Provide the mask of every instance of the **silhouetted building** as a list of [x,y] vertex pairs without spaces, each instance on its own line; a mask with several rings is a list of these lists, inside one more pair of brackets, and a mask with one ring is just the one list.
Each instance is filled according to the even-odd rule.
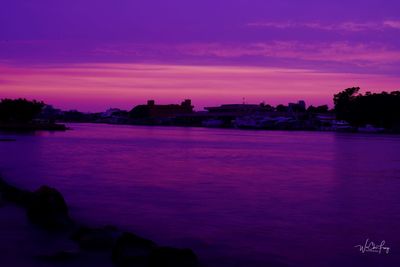
[[157,105],[154,100],[148,100],[147,105],[139,105],[133,108],[130,112],[130,117],[133,118],[173,118],[179,115],[188,114],[193,113],[193,107],[190,99],[185,99],[181,104],[177,104]]
[[288,106],[288,112],[305,112],[306,110],[306,106],[305,101],[301,100],[296,103],[289,103]]
[[263,103],[262,103],[258,105],[256,104],[227,104],[221,105],[217,107],[204,107],[206,108],[204,109],[208,111],[210,115],[227,115],[236,116],[250,114],[256,113],[260,113],[272,111],[272,107]]
[[215,107],[204,107],[208,112],[201,114],[203,118],[202,126],[209,127],[233,127],[233,123],[238,117],[265,114],[273,112],[273,107],[264,103],[258,104],[246,104],[225,104]]

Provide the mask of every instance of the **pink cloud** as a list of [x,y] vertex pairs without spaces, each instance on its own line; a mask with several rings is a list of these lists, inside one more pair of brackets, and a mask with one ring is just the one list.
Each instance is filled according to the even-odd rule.
[[371,44],[340,42],[326,43],[318,43],[310,44],[298,42],[270,42],[268,43],[236,44],[221,44],[217,43],[209,44],[198,44],[182,45],[178,48],[182,53],[187,54],[201,56],[231,57],[256,56],[274,58],[299,59],[311,61],[336,62],[353,64],[362,66],[369,65],[377,65],[400,62],[400,51],[391,49],[381,44]]
[[[236,59],[240,61],[239,57],[252,57],[257,62],[265,62],[264,65],[268,65],[272,58],[276,63],[280,60],[291,60],[284,63],[294,68],[299,66],[299,60],[310,62],[314,62],[315,64],[324,63],[353,65],[360,67],[383,67],[386,65],[400,62],[400,50],[393,48],[381,43],[327,42],[314,42],[310,43],[297,41],[273,41],[269,42],[245,43],[197,43],[166,45],[159,44],[145,45],[132,44],[106,45],[96,49],[91,53],[100,54],[117,55],[129,57],[133,55],[146,57],[151,55],[161,58],[171,56],[174,58],[188,58],[188,56],[204,59]],[[355,27],[347,25],[346,27]]]
[[383,22],[384,26],[396,29],[400,29],[400,21],[392,20],[388,20]]

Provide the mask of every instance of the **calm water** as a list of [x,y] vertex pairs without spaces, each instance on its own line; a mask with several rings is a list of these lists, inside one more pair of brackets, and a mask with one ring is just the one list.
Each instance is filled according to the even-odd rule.
[[[74,217],[95,224],[114,224],[153,239],[162,244],[191,247],[199,254],[205,266],[263,266],[333,266],[400,266],[400,136],[395,136],[302,132],[249,131],[193,128],[114,126],[110,125],[72,124],[73,131],[50,133],[46,132],[28,135],[15,135],[17,142],[0,142],[0,170],[7,179],[18,185],[33,189],[46,183],[60,189],[69,203]],[[386,239],[386,245],[391,249],[389,254],[362,254],[353,246],[364,243],[367,237],[378,243]]]

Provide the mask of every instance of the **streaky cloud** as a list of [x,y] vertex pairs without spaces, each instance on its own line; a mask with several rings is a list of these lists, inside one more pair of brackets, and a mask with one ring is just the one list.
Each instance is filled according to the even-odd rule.
[[260,28],[271,28],[284,29],[305,28],[317,30],[330,31],[360,32],[363,31],[382,31],[390,29],[400,30],[400,20],[383,20],[385,21],[360,22],[348,21],[330,24],[326,23],[316,22],[294,22],[290,21],[282,22],[272,22],[268,21],[250,22],[245,25],[249,27]]

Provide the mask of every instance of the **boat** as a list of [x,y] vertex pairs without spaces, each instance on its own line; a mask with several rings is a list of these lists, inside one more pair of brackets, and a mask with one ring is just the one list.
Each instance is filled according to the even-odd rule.
[[206,127],[215,128],[222,127],[224,125],[224,121],[219,119],[207,119],[209,120],[205,120],[202,122],[202,126]]
[[338,120],[340,121],[334,121],[332,125],[332,129],[335,131],[342,132],[354,132],[355,130],[356,129],[347,122],[342,120]]
[[375,127],[372,125],[368,124],[363,127],[359,127],[358,130],[359,132],[366,133],[377,133],[385,131],[385,128]]

